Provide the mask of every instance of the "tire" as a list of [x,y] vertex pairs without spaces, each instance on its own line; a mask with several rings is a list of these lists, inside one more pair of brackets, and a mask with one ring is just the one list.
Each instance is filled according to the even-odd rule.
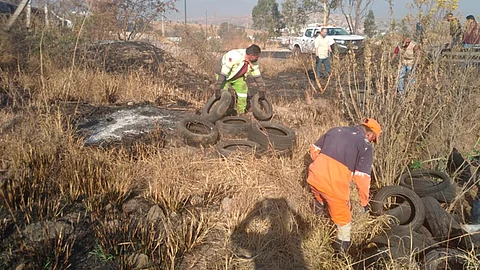
[[273,114],[273,109],[272,105],[270,101],[264,98],[259,98],[259,94],[255,94],[252,98],[251,103],[252,101],[252,105],[251,108],[254,116],[257,120],[262,121],[268,121],[272,118]]
[[454,184],[450,184],[447,188],[440,192],[433,193],[429,195],[429,196],[433,197],[439,201],[440,202],[449,203],[454,201],[457,195],[456,185]]
[[480,248],[480,234],[470,234],[464,230],[461,226],[449,213],[444,210],[439,202],[434,197],[425,197],[421,199],[424,203],[426,211],[426,223],[432,232],[435,232],[434,235],[435,240],[440,241],[444,241],[450,246],[458,247],[465,250],[470,250]]
[[424,259],[424,269],[429,270],[452,269],[463,269],[463,266],[466,262],[466,254],[458,249],[450,248],[437,248],[432,250],[427,253]]
[[252,122],[249,119],[237,116],[227,116],[217,121],[215,124],[219,132],[220,136],[225,137],[229,136],[232,137],[241,137],[248,138],[248,131]]
[[229,108],[232,101],[232,95],[227,91],[222,91],[222,96],[218,99],[213,96],[207,100],[207,102],[203,108],[201,114],[202,119],[204,119],[212,123],[214,123],[218,120],[223,117]]
[[392,209],[385,211],[384,214],[389,215],[394,217],[398,220],[398,224],[406,224],[409,220],[411,216],[411,208],[408,202],[406,201],[404,202],[398,206]]
[[466,190],[467,189],[473,186],[476,178],[472,178],[471,167],[469,163],[465,161],[465,160],[459,151],[455,148],[453,148],[452,151],[447,160],[447,170],[450,175],[454,175],[456,182],[462,186],[466,186]]
[[394,226],[389,230],[383,232],[379,235],[375,236],[371,241],[379,247],[388,247],[389,251],[389,255],[394,259],[399,258],[412,256],[414,254],[421,252],[427,248],[431,247],[432,240],[417,232],[413,231],[408,228],[402,228],[398,226]]
[[178,135],[180,136],[187,145],[194,146],[202,146],[211,145],[215,144],[218,140],[219,135],[218,131],[214,125],[208,121],[200,118],[194,117],[190,117],[182,120],[178,123],[177,128]]
[[246,140],[231,140],[227,141],[224,141],[217,143],[215,147],[219,154],[223,157],[227,157],[234,153],[255,154],[253,155],[258,156],[260,153],[261,146],[257,143],[252,141]]
[[379,215],[383,215],[387,210],[384,209],[384,203],[388,198],[393,197],[398,197],[402,200],[404,200],[399,203],[407,202],[409,205],[411,210],[409,219],[405,222],[398,225],[398,227],[406,228],[410,228],[414,230],[420,228],[423,224],[425,217],[425,207],[420,197],[411,190],[407,188],[399,186],[388,186],[379,190],[373,197],[371,204],[371,208],[374,214]]
[[359,261],[359,264],[357,264],[356,270],[373,269],[388,269],[387,265],[390,264],[392,259],[390,255],[390,251],[388,246],[381,246],[383,247],[367,248],[363,259]]
[[[439,171],[429,170],[418,170],[416,171],[408,172],[403,174],[400,178],[400,185],[411,189],[415,191],[420,197],[431,196],[442,202],[450,202],[454,200],[456,196],[456,191],[455,186],[453,186],[450,180],[449,176],[444,173]],[[439,179],[442,181],[438,182],[434,179]]]
[[270,145],[275,150],[291,150],[295,141],[295,132],[294,130],[280,124],[269,122],[253,122],[250,127],[248,136],[249,140],[254,141],[260,144],[264,149],[268,149]]
[[417,232],[421,234],[425,237],[432,241],[433,242],[435,242],[434,238],[431,232],[424,226],[423,226],[418,229],[417,228]]
[[[451,215],[443,209],[441,205],[435,198],[431,197],[424,197],[421,199],[425,207],[425,220],[431,232],[435,232],[434,236],[435,240],[440,241],[445,241],[455,237],[463,234],[463,231],[459,223],[453,219]],[[458,239],[453,240],[457,241]]]

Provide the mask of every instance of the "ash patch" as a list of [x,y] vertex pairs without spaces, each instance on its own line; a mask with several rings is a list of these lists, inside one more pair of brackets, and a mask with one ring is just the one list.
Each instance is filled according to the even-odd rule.
[[90,118],[79,122],[77,126],[79,135],[83,138],[85,145],[101,145],[107,143],[121,142],[125,140],[130,140],[143,137],[147,134],[161,130],[163,134],[167,134],[174,129],[175,124],[183,117],[186,116],[184,112],[155,107],[151,105],[144,105],[137,107],[120,107],[110,112],[104,113],[98,112]]

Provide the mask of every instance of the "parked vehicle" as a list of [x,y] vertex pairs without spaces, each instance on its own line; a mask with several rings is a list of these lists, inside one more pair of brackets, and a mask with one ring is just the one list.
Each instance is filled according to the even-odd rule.
[[352,35],[347,31],[341,27],[327,26],[316,25],[308,27],[303,31],[301,37],[294,37],[290,38],[289,43],[289,48],[294,56],[299,55],[303,53],[313,54],[315,50],[314,45],[314,41],[317,36],[323,28],[327,28],[327,38],[333,39],[334,43],[333,49],[339,53],[345,53],[349,50],[362,50],[364,46],[364,37],[357,35]]

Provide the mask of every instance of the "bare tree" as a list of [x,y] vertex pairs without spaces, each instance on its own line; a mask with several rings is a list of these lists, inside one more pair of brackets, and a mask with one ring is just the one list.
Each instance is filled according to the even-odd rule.
[[342,13],[345,17],[348,25],[352,34],[358,34],[358,29],[362,22],[365,18],[369,11],[374,0],[342,0],[342,4],[340,6]]
[[288,28],[296,31],[300,29],[304,24],[306,24],[310,16],[316,13],[323,12],[324,17],[322,23],[327,24],[331,11],[337,8],[337,5],[343,0],[285,0],[282,4],[282,15],[285,23]]
[[87,1],[93,14],[97,19],[103,19],[113,23],[110,24],[106,23],[106,26],[116,33],[119,39],[124,40],[130,40],[140,36],[149,28],[152,21],[159,18],[166,11],[175,10],[175,2],[178,0],[97,0],[93,1]]

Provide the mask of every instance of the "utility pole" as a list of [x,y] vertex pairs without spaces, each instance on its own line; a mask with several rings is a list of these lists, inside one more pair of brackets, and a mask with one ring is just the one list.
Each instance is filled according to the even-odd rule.
[[208,19],[208,13],[206,12],[208,12],[206,9],[205,14],[205,36],[207,40],[208,36],[208,27],[207,29],[208,25],[207,27]]
[[184,5],[185,19],[185,27],[187,23],[187,0],[184,0]]
[[163,38],[165,35],[165,31],[164,20],[165,16],[164,15],[164,10],[162,13],[161,28]]

